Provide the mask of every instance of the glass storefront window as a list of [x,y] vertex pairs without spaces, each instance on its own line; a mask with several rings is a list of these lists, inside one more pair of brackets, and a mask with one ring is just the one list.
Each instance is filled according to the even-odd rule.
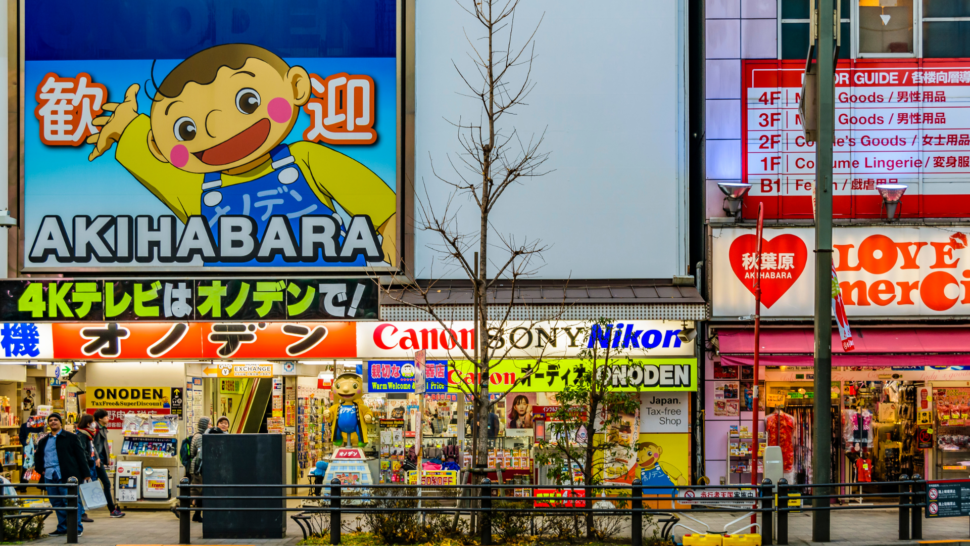
[[860,55],[871,54],[912,54],[914,50],[914,0],[859,0],[858,9],[858,42]]

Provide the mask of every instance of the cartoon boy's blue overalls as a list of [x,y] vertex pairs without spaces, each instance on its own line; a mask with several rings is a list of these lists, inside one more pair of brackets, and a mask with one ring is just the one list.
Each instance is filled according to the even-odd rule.
[[[673,487],[675,485],[658,462],[650,469],[645,469],[641,471],[641,483],[645,486],[668,486]],[[652,488],[643,490],[644,495],[675,495],[675,489],[654,489]]]
[[[221,173],[206,173],[202,184],[201,211],[208,221],[214,236],[218,242],[218,218],[224,215],[240,215],[252,217],[256,223],[258,235],[261,239],[271,216],[286,215],[298,243],[300,235],[300,217],[305,215],[332,216],[342,224],[341,216],[317,198],[289,150],[288,145],[279,145],[270,152],[273,171],[254,180],[223,187]],[[259,262],[255,260],[230,265],[245,266],[273,266],[287,264],[278,253],[271,262]],[[340,263],[347,266],[366,266],[365,257],[359,254],[355,261]],[[345,228],[341,224],[340,245],[344,242]],[[230,264],[218,263],[223,266]]]
[[351,404],[344,404],[340,405],[334,435],[337,439],[342,437],[338,435],[342,433],[347,434],[347,441],[349,445],[351,441],[351,434],[356,433],[358,442],[366,442],[360,426],[357,404]]

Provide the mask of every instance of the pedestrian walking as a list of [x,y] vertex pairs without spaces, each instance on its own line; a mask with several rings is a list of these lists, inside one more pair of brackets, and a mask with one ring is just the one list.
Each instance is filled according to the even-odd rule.
[[94,444],[98,459],[96,463],[96,469],[97,479],[101,481],[111,518],[118,518],[126,516],[120,509],[120,507],[113,502],[111,482],[107,474],[106,468],[109,464],[110,458],[108,451],[108,431],[107,427],[110,419],[107,411],[103,409],[97,409],[94,414],[94,419],[97,424],[97,433],[94,438]]
[[[46,484],[64,484],[72,477],[76,478],[79,484],[91,480],[86,457],[76,436],[62,428],[61,414],[51,413],[46,420],[51,432],[38,443],[35,458],[35,468]],[[67,506],[67,498],[50,498],[50,504],[54,507],[58,522],[56,530],[50,536],[62,536],[67,534],[67,514],[65,510],[56,510]],[[64,496],[78,493],[65,487],[52,487],[46,490],[49,496]],[[76,516],[78,520],[78,537],[82,536],[83,532],[82,518],[84,509],[79,502]]]
[[[203,435],[208,431],[211,420],[207,417],[201,417],[198,422],[194,435],[193,434],[190,450],[190,483],[193,485],[202,485],[202,443]],[[202,499],[196,498],[195,505],[197,509],[191,521],[202,522]],[[193,487],[190,494],[195,497],[202,497],[202,488]]]
[[[93,416],[89,414],[84,414],[78,422],[76,426],[76,435],[80,443],[88,464],[88,468],[89,474],[92,480],[97,479],[96,465],[95,464],[98,459],[94,445],[94,436],[97,434]],[[86,523],[95,521],[85,512],[82,516],[82,521]]]

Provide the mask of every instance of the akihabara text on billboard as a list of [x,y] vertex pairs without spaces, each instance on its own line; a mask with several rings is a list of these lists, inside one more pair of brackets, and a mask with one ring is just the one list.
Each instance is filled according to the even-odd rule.
[[[970,315],[970,243],[967,232],[958,227],[874,226],[870,227],[836,227],[833,231],[833,260],[847,317],[920,316],[924,317]],[[762,244],[762,317],[811,317],[814,309],[814,262],[810,257],[815,244],[813,227],[765,228]],[[722,273],[713,276],[712,315],[719,317],[746,317],[753,313],[753,287],[757,262],[755,233],[752,228],[714,228],[713,235],[713,261]]]
[[[970,98],[970,62],[914,60],[884,61],[840,61],[836,74],[836,104],[833,176],[833,213],[834,217],[879,218],[883,202],[874,186],[885,183],[906,184],[900,215],[918,217],[970,217]],[[742,121],[743,178],[752,185],[743,213],[746,218],[757,217],[757,202],[765,203],[765,218],[812,219],[812,190],[815,180],[815,146],[806,142],[798,109],[805,61],[744,61],[742,72],[744,94]]]
[[[131,6],[134,24],[102,24],[101,15],[118,11],[110,0],[91,0],[81,9],[61,0],[43,4],[28,3],[25,10],[24,143],[24,269],[32,271],[75,269],[193,270],[327,267],[333,269],[390,268],[398,264],[399,145],[402,132],[400,54],[397,37],[402,16],[394,0],[356,3],[339,0],[321,1],[310,19],[335,17],[333,30],[311,32],[327,39],[296,35],[284,13],[307,9],[302,2],[286,0],[269,10],[263,1],[243,0],[229,4],[208,0],[176,12],[165,3],[138,3]],[[237,30],[236,20],[247,20],[248,31]],[[192,31],[172,34],[172,24]]]

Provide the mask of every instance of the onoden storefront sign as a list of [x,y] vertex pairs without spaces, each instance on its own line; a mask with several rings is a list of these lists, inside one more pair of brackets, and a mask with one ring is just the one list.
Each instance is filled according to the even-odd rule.
[[[968,230],[958,227],[846,227],[833,229],[833,259],[848,316],[942,316],[970,314],[970,249],[968,245]],[[813,315],[814,263],[811,258],[815,243],[813,228],[764,229],[762,260],[763,316],[809,316]],[[753,229],[733,228],[713,229],[713,261],[718,274],[713,276],[713,297],[712,312],[714,316],[733,317],[752,315],[754,309],[753,288],[758,260],[755,251],[757,241]]]

